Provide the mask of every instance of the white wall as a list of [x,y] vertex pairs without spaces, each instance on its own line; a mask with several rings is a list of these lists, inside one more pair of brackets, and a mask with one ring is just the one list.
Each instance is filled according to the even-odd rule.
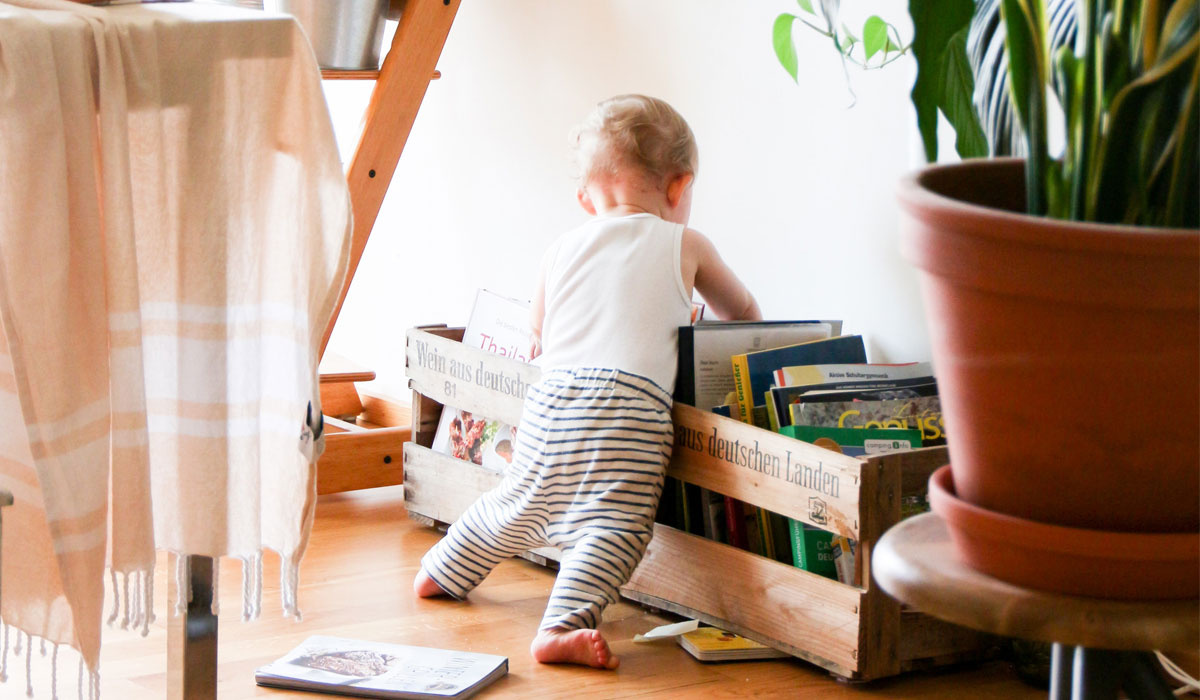
[[[585,216],[576,203],[566,134],[598,100],[623,92],[640,92],[665,98],[688,119],[697,137],[701,161],[691,225],[708,236],[756,295],[767,318],[841,318],[847,331],[865,334],[872,362],[929,360],[929,349],[913,272],[897,253],[898,210],[893,196],[897,178],[922,163],[907,95],[914,71],[907,58],[881,71],[849,70],[855,105],[833,48],[814,32],[801,33],[801,79],[798,87],[777,64],[770,43],[774,16],[797,9],[793,0],[464,0],[438,65],[444,77],[431,83],[328,348],[379,373],[372,390],[404,395],[404,329],[426,322],[465,323],[477,287],[528,299],[542,247]],[[345,161],[352,153],[371,85],[329,81],[325,84]],[[869,5],[907,31],[904,2],[889,0]],[[862,17],[847,16],[847,25],[861,26]]]

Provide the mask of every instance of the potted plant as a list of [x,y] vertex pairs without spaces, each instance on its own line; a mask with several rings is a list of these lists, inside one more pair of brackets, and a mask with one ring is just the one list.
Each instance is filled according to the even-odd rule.
[[[855,47],[878,63],[911,52],[919,66],[912,96],[928,158],[936,159],[936,116],[940,109],[955,128],[962,164],[930,166],[901,182],[901,252],[918,269],[948,433],[951,465],[931,479],[931,498],[965,560],[977,569],[1021,585],[1080,595],[1128,598],[1185,598],[1200,595],[1200,183],[1200,8],[1194,0],[1058,0],[909,0],[915,35],[908,46],[881,19],[860,39],[835,23],[836,1],[799,2],[809,24],[828,36],[849,60]],[[1026,158],[983,158],[990,140],[994,156],[1013,126]],[[793,19],[776,21],[775,48],[786,69]],[[1049,119],[1061,119],[1066,148],[1052,155],[1047,139]]]

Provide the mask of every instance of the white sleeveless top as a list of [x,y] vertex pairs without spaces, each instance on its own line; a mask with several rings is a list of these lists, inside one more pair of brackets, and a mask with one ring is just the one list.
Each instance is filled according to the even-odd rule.
[[669,393],[673,391],[677,367],[678,327],[690,324],[692,305],[681,278],[681,244],[684,225],[671,223],[648,213],[627,216],[595,218],[560,237],[547,252],[546,311],[542,332],[543,354],[537,362],[543,367],[598,367],[617,369],[647,378]]

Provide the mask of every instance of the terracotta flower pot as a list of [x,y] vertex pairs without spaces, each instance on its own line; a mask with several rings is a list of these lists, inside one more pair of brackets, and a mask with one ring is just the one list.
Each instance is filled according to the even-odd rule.
[[1200,533],[1200,231],[1155,229],[1068,222],[1024,215],[1023,161],[1012,159],[990,159],[928,168],[902,181],[899,196],[905,215],[901,231],[901,254],[921,270],[921,286],[947,429],[954,482],[958,497],[984,509],[1039,522],[1086,529],[1149,533]]

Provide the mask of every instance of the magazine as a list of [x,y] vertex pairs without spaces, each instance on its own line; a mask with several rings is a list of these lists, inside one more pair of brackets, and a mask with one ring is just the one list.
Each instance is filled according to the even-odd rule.
[[695,406],[704,410],[728,403],[725,398],[736,389],[730,360],[731,356],[749,351],[826,338],[840,334],[842,321],[797,320],[793,321],[778,320],[774,321],[715,321],[701,322],[679,328],[678,369],[674,397],[675,401]]
[[508,672],[508,658],[495,655],[319,636],[310,637],[282,658],[257,670],[254,678],[258,685],[371,698],[419,699],[434,698],[468,698]]
[[[516,427],[446,405],[443,410],[431,447],[434,451],[472,462],[486,468],[503,473],[512,461],[516,435]],[[529,306],[527,302],[507,298],[484,289],[479,289],[464,333],[463,344],[528,363],[531,339]]]

